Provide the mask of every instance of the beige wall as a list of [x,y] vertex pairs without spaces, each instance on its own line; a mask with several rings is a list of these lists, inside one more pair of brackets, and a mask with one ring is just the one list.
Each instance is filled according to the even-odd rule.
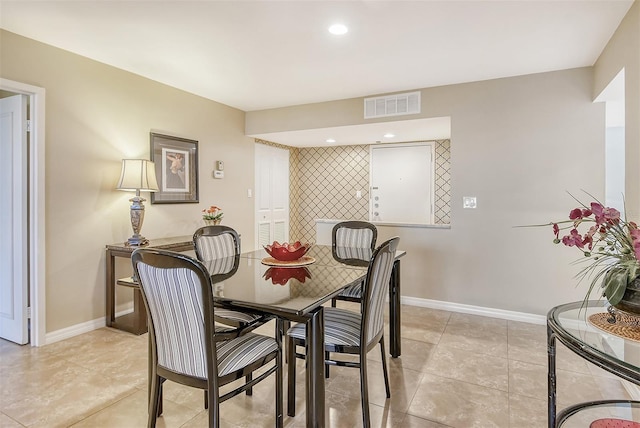
[[[132,233],[129,218],[130,193],[114,190],[119,176],[121,159],[127,157],[149,158],[149,134],[151,130],[199,140],[199,204],[146,205],[146,215],[142,233],[149,238],[189,235],[202,224],[200,210],[214,203],[224,208],[225,223],[237,228],[247,245],[253,244],[253,200],[245,196],[248,188],[253,188],[253,139],[244,136],[244,112],[158,83],[118,69],[3,31],[0,35],[0,77],[45,88],[46,92],[46,331],[50,332],[105,316],[104,244],[124,241]],[[215,181],[211,175],[215,160],[225,160],[225,179]]]
[[632,6],[616,31],[599,57],[594,67],[594,99],[624,67],[625,71],[625,157],[626,161],[625,172],[626,187],[625,192],[627,214],[636,219],[640,218],[640,170],[638,166],[640,159],[640,2],[636,1]]
[[[380,227],[380,239],[399,234],[402,248],[408,251],[402,269],[402,295],[541,314],[556,304],[582,298],[584,287],[574,287],[576,267],[569,265],[579,254],[552,245],[550,229],[520,229],[513,226],[562,219],[575,204],[565,191],[580,194],[581,188],[603,198],[604,106],[590,102],[622,62],[627,65],[627,137],[630,156],[627,171],[638,169],[640,74],[638,64],[639,6],[636,2],[598,61],[594,70],[587,68],[433,88],[422,89],[423,111],[420,117],[452,116],[451,156],[451,230]],[[149,237],[187,235],[200,225],[200,210],[212,203],[224,207],[226,222],[239,230],[245,243],[253,242],[253,199],[246,198],[246,189],[253,187],[253,142],[245,134],[364,123],[361,98],[264,111],[246,113],[7,32],[0,31],[0,77],[46,88],[46,242],[47,332],[53,331],[104,316],[104,244],[123,241],[131,234],[128,216],[129,194],[114,190],[122,157],[148,157],[150,131],[160,131],[200,141],[200,204],[148,205],[143,233]],[[225,180],[211,179],[214,160],[225,160]],[[462,210],[462,196],[478,196],[477,210]],[[632,175],[626,192],[638,194],[637,177]]]
[[[591,67],[563,71],[420,90],[423,103],[422,117],[451,116],[451,229],[380,227],[380,240],[395,235],[401,236],[401,247],[408,252],[402,267],[403,295],[413,297],[539,314],[544,314],[553,305],[582,298],[585,288],[575,288],[576,267],[569,264],[581,254],[552,245],[552,234],[549,228],[523,229],[514,226],[564,219],[575,203],[565,191],[579,194],[582,188],[602,199],[604,190],[604,107],[592,102],[593,73]],[[362,98],[299,107],[252,112],[247,112],[247,129],[255,133],[362,123]],[[462,209],[462,196],[477,196],[478,208],[473,210]]]

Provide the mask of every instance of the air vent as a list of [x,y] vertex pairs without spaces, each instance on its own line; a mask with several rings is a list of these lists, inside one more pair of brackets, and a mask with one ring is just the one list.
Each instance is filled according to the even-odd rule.
[[421,109],[421,105],[420,92],[397,94],[385,96],[369,98],[364,99],[364,119],[404,115],[420,113]]

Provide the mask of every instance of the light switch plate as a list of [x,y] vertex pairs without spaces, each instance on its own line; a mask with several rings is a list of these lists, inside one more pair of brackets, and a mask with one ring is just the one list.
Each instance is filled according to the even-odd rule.
[[472,196],[464,196],[463,199],[463,208],[468,209],[474,209],[478,206],[477,205],[476,197]]

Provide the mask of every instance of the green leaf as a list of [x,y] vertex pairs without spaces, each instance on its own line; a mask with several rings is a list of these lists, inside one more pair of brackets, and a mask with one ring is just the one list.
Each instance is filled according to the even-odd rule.
[[627,269],[620,267],[616,267],[609,270],[605,275],[603,280],[604,294],[611,305],[617,305],[622,299],[626,290],[628,279],[628,273]]

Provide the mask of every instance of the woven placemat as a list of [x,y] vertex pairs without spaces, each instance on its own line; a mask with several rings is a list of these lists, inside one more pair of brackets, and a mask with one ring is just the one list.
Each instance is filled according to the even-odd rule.
[[612,317],[609,313],[597,313],[589,316],[588,321],[594,326],[599,329],[617,336],[635,341],[640,343],[640,318],[620,313],[616,314],[616,322],[611,324],[608,320]]

